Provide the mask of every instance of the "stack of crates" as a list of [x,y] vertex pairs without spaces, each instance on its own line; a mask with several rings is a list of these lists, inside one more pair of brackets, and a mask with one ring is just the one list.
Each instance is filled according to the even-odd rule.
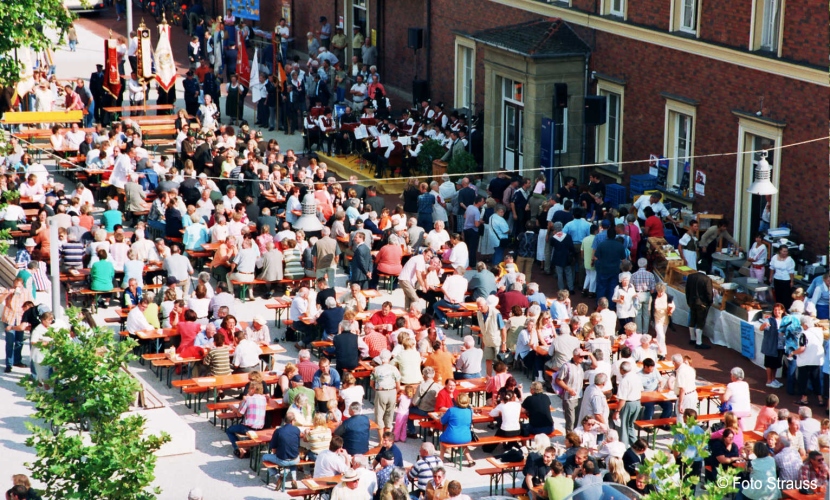
[[606,194],[605,201],[610,204],[612,208],[618,208],[619,205],[627,203],[626,193],[626,189],[624,186],[617,184],[610,184],[606,186]]
[[655,189],[657,184],[657,177],[649,174],[641,174],[639,175],[632,175],[630,178],[630,188],[631,196],[641,195],[646,191]]

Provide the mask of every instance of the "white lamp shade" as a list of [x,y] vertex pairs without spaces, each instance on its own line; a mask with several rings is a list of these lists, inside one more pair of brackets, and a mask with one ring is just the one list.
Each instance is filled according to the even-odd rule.
[[773,195],[778,193],[778,189],[770,182],[772,170],[766,159],[766,155],[764,154],[755,169],[755,179],[746,191],[756,195]]
[[317,202],[312,193],[308,193],[304,198],[302,202],[302,215],[293,225],[294,230],[302,230],[306,232],[316,232],[322,230],[323,226],[317,215]]

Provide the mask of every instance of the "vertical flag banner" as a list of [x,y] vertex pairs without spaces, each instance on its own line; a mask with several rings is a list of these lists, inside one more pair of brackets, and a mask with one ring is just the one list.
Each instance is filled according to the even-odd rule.
[[239,82],[243,84],[246,88],[250,88],[250,78],[251,66],[247,54],[247,50],[243,40],[241,30],[237,30],[236,34],[237,38],[238,57],[237,62],[237,73]]
[[155,77],[160,88],[167,92],[174,86],[177,78],[175,62],[173,58],[170,42],[170,27],[163,18],[162,23],[158,26],[159,32],[159,38],[155,52],[157,69]]
[[136,54],[138,62],[138,68],[137,75],[142,81],[153,78],[152,57],[151,35],[150,30],[146,27],[142,20],[142,22],[136,32],[138,39],[138,45]]
[[31,55],[31,51],[27,48],[21,48],[19,51],[18,60],[20,67],[20,78],[16,86],[16,92],[18,96],[24,96],[34,88],[35,84],[33,66]]
[[250,71],[250,79],[251,83],[250,85],[252,98],[252,102],[255,103],[266,96],[263,95],[264,91],[264,86],[260,84],[259,77],[258,49],[255,49],[252,65]]
[[117,98],[121,91],[121,82],[118,67],[118,55],[117,51],[118,43],[115,39],[110,38],[105,40],[105,64],[104,89],[113,97]]

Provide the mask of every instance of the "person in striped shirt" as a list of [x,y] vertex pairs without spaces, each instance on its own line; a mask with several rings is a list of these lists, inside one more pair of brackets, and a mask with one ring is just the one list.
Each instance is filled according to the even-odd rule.
[[264,427],[265,421],[265,416],[268,403],[268,399],[263,393],[262,384],[249,384],[249,392],[246,398],[235,412],[242,417],[242,422],[233,425],[227,428],[226,433],[233,448],[233,454],[237,457],[241,458],[245,455],[245,451],[238,448],[237,443],[240,434],[248,434],[252,431],[260,430]]
[[207,368],[206,375],[215,376],[221,376],[230,374],[232,370],[230,362],[229,348],[225,346],[225,339],[224,335],[217,333],[213,338],[215,347],[208,352],[203,359],[203,363]]
[[408,478],[410,482],[415,482],[416,489],[425,493],[429,482],[433,479],[435,470],[442,467],[442,460],[435,455],[435,446],[430,442],[424,442],[419,451],[419,459],[410,469],[408,473]]

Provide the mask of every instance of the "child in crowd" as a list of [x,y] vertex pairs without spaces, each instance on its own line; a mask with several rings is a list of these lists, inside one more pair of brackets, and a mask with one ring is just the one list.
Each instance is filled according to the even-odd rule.
[[404,392],[399,395],[397,407],[395,411],[394,436],[396,441],[402,442],[406,441],[406,425],[408,420],[410,403],[415,394],[416,385],[409,385],[405,387]]

